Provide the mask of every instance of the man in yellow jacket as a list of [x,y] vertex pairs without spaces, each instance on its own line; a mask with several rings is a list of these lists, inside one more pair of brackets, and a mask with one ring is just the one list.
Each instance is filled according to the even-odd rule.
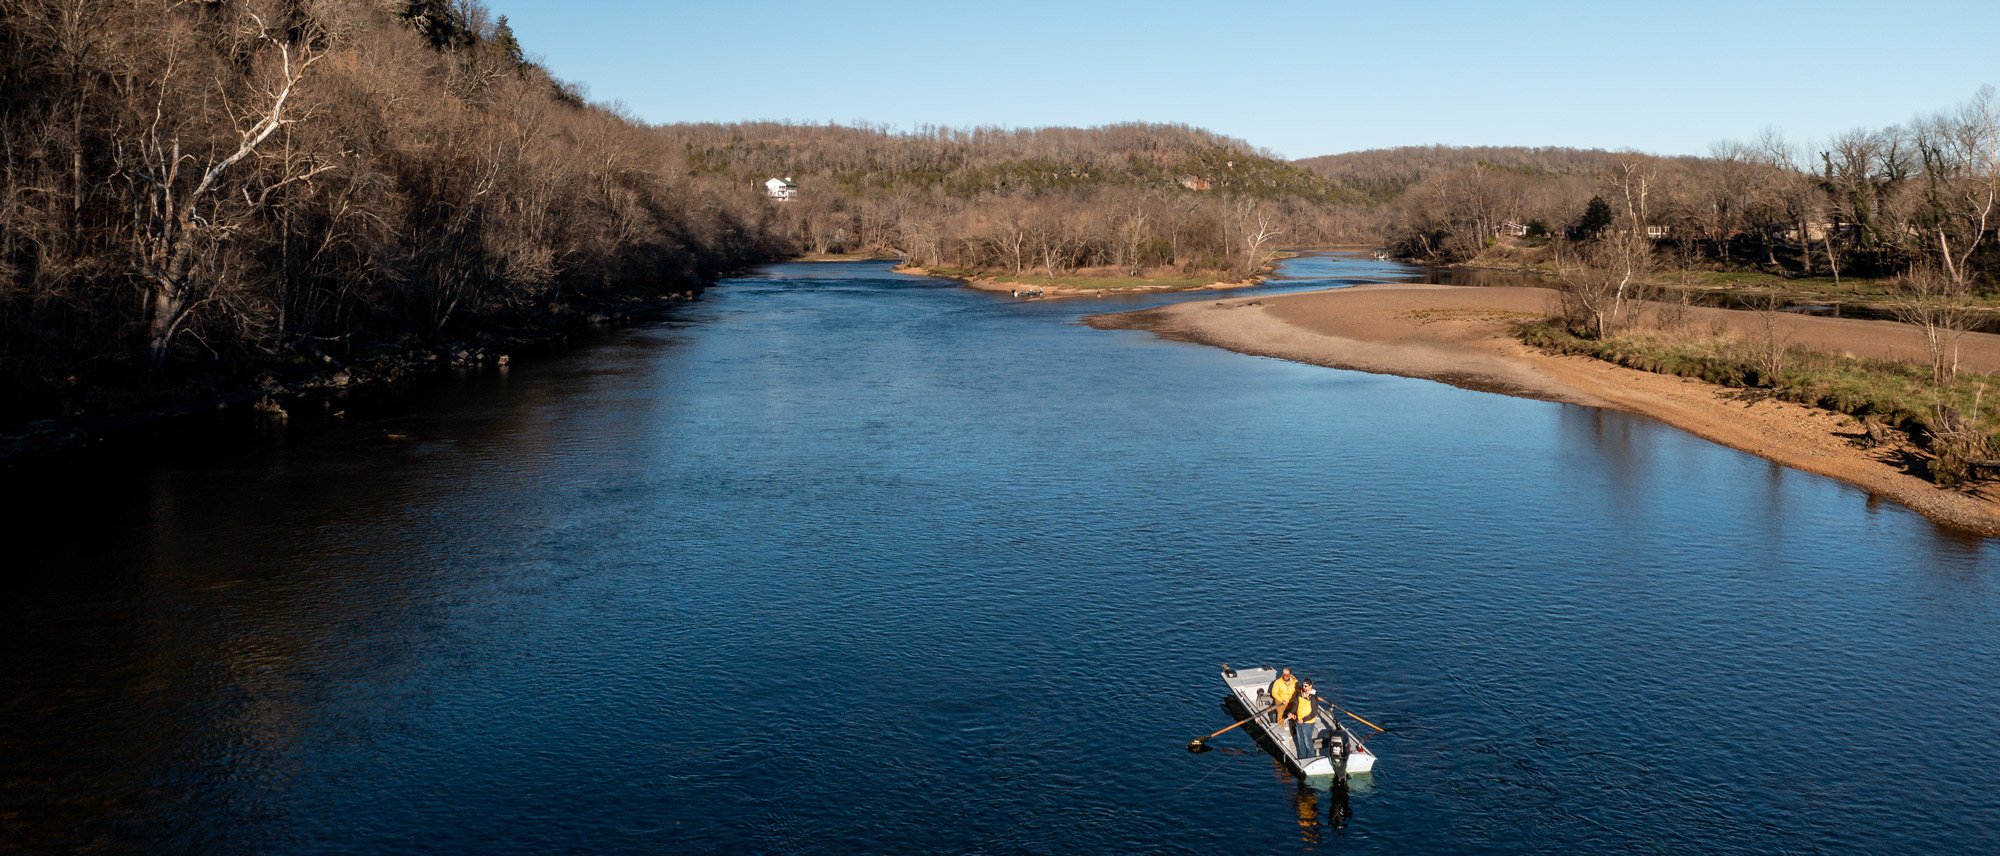
[[1281,709],[1292,722],[1295,749],[1300,760],[1318,756],[1319,752],[1314,740],[1318,730],[1317,711],[1314,702],[1316,693],[1310,680],[1300,680],[1290,709]]
[[1296,691],[1297,681],[1290,669],[1285,666],[1277,678],[1272,682],[1267,691],[1271,698],[1274,721],[1282,724]]

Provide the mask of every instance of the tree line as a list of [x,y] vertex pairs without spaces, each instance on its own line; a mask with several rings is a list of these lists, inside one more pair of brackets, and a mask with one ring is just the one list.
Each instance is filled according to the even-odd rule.
[[[1572,238],[1595,236],[1622,204],[1623,185],[1643,178],[1647,195],[1642,222],[1636,222],[1663,252],[1697,265],[1759,268],[1788,275],[1885,277],[1932,270],[1968,288],[1992,290],[2000,258],[1994,237],[1996,188],[2000,188],[2000,106],[1988,86],[1964,103],[1888,128],[1852,130],[1816,144],[1799,144],[1769,130],[1752,142],[1717,142],[1707,157],[1662,157],[1629,152],[1559,149],[1424,147],[1336,155],[1302,162],[1361,194],[1374,207],[1384,241],[1399,253],[1427,261],[1464,262],[1507,247],[1509,233]],[[1587,218],[1595,199],[1599,214]]]
[[990,273],[1064,275],[1087,269],[1132,275],[1163,272],[1212,274],[1230,279],[1257,271],[1278,245],[1365,239],[1366,227],[1339,203],[1350,193],[1321,175],[1238,141],[1188,126],[1132,123],[1085,129],[920,128],[907,133],[871,126],[743,123],[663,126],[657,132],[680,147],[695,174],[746,184],[787,176],[800,184],[799,197],[781,206],[785,237],[807,253],[892,252],[920,265]]
[[630,118],[586,102],[581,88],[555,79],[528,58],[504,20],[469,0],[277,0],[164,4],[147,0],[8,0],[0,5],[0,388],[8,421],[91,409],[90,390],[149,388],[201,373],[246,374],[294,363],[348,360],[371,345],[423,343],[525,318],[545,318],[617,293],[694,288],[724,271],[787,252],[764,202],[747,189],[689,174],[666,141]]
[[[2000,472],[2000,418],[1986,402],[1986,378],[1960,376],[1959,344],[1968,331],[1989,322],[2000,269],[2000,101],[1989,86],[1954,108],[1919,116],[1905,126],[1847,131],[1818,146],[1798,146],[1769,131],[1753,143],[1720,142],[1706,158],[1560,150],[1425,150],[1340,156],[1318,163],[1329,175],[1366,173],[1381,179],[1370,187],[1389,244],[1409,256],[1438,261],[1485,261],[1493,256],[1551,271],[1561,300],[1552,322],[1525,327],[1523,337],[1539,345],[1632,365],[1750,387],[1904,430],[1924,453],[1921,470],[1944,487],[1975,483]],[[1660,302],[1664,284],[1715,269],[1750,269],[1792,277],[1869,276],[1884,308],[1922,333],[1927,359],[1916,364],[1855,359],[1793,348],[1776,317],[1786,304],[1776,292],[1746,294],[1763,332],[1740,339],[1690,328],[1683,321],[1685,302]]]

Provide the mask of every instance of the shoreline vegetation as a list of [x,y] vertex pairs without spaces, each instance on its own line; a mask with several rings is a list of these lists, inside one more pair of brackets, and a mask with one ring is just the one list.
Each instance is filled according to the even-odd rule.
[[381,383],[442,367],[499,364],[511,355],[667,302],[687,299],[721,275],[797,251],[777,233],[777,212],[751,188],[670,168],[682,151],[653,128],[599,104],[528,57],[505,21],[477,2],[383,5],[108,4],[19,4],[0,14],[0,72],[10,109],[0,113],[0,234],[0,459],[37,456],[177,416],[243,405],[282,419],[285,398]]
[[414,343],[381,343],[338,360],[299,361],[269,367],[258,377],[200,373],[178,378],[173,386],[152,389],[103,406],[97,411],[0,425],[0,467],[24,464],[104,443],[135,432],[219,411],[246,409],[263,419],[283,423],[302,405],[339,402],[348,396],[446,372],[508,369],[515,359],[567,345],[579,337],[641,321],[678,304],[698,299],[700,287],[677,291],[644,291],[599,296],[537,314],[461,329],[461,336]]
[[[1825,275],[1809,276],[1758,270],[1671,269],[1654,271],[1634,284],[1666,301],[1683,300],[1691,305],[1745,308],[1772,301],[1786,306],[1815,308],[1817,314],[1831,314],[1838,318],[1859,309],[1861,316],[1893,318],[1908,295],[1897,277],[1843,277],[1837,280]],[[1443,269],[1481,272],[1559,282],[1566,270],[1536,253],[1524,259],[1520,253],[1499,253],[1435,266]],[[1969,307],[1989,321],[2000,321],[2000,292],[1987,293],[1971,292],[1965,295]]]
[[[1633,358],[1608,362],[1552,335],[1549,319],[1559,311],[1564,296],[1557,289],[1386,284],[1286,295],[1194,302],[1085,319],[1095,328],[1148,330],[1162,337],[1317,365],[1441,381],[1470,389],[1611,409],[1647,416],[1722,445],[1790,467],[1837,479],[1911,508],[1936,522],[1986,536],[2000,536],[2000,504],[1985,490],[1944,487],[1920,474],[1937,456],[1906,429],[1915,412],[1898,413],[1866,393],[1866,380],[1841,387],[1838,367],[1862,363],[1889,374],[1927,368],[1922,331],[1897,322],[1661,304],[1646,306],[1680,333],[1678,343],[1706,342],[1710,352],[1765,353],[1772,342],[1781,342],[1796,366],[1817,367],[1826,387],[1818,397],[1750,386],[1753,378],[1735,377],[1736,386],[1699,379],[1703,365],[1713,371],[1729,363],[1686,354],[1678,367],[1633,348]],[[1973,333],[1961,340],[1961,365],[1971,372],[2000,371],[2000,336]],[[1836,412],[1825,405],[1843,400],[1862,416]],[[1909,387],[1924,388],[1920,376]]]
[[[1981,488],[2000,473],[2000,406],[1995,406],[1993,339],[2000,284],[2000,91],[1987,85],[1967,101],[1890,128],[1857,130],[1801,147],[1770,131],[1754,143],[1717,143],[1707,158],[1557,149],[1432,147],[1352,153],[1307,161],[1329,177],[1382,203],[1381,233],[1391,255],[1463,268],[1524,270],[1545,275],[1554,289],[1481,289],[1471,301],[1530,295],[1542,306],[1461,306],[1486,324],[1480,335],[1452,343],[1452,356],[1485,358],[1487,371],[1444,368],[1437,343],[1406,322],[1398,336],[1367,338],[1378,353],[1357,351],[1352,328],[1306,322],[1306,329],[1264,329],[1297,359],[1441,379],[1644,413],[1733,447],[1861,485],[1963,528],[1996,535],[1995,504]],[[1162,311],[1151,321],[1164,332],[1261,352],[1275,347],[1229,324]],[[1718,389],[1731,399],[1790,412],[1756,427],[1746,408],[1716,410]],[[1676,400],[1667,384],[1704,383],[1704,398]],[[1466,320],[1433,316],[1441,306],[1409,308],[1439,327]],[[1852,430],[1828,446],[1827,417]],[[1867,317],[1807,318],[1787,309]],[[1272,302],[1272,313],[1312,302]],[[1593,360],[1587,372],[1564,360]],[[1349,309],[1372,298],[1347,295]]]

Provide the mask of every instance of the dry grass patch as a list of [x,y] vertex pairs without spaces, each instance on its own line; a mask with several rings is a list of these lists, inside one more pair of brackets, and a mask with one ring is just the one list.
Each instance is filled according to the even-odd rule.
[[1943,487],[1964,486],[1994,471],[2000,443],[2000,377],[1966,372],[1942,384],[1933,382],[1929,366],[1905,362],[1850,357],[1785,346],[1782,359],[1773,359],[1770,343],[1734,336],[1676,334],[1655,330],[1640,330],[1601,340],[1580,337],[1557,322],[1543,320],[1521,326],[1522,341],[1550,352],[1589,356],[1634,369],[1697,379],[1729,387],[1763,391],[1775,397],[1853,416],[1867,425],[1878,424],[1903,431],[1931,456],[1922,465],[1930,479]]
[[1543,319],[1543,314],[1523,311],[1482,308],[1417,308],[1399,313],[1397,317],[1412,320],[1421,326],[1442,322],[1455,321],[1520,323]]

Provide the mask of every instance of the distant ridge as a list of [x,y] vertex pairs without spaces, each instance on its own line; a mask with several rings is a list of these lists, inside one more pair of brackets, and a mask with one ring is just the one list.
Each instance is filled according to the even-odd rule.
[[1595,175],[1615,168],[1621,163],[1637,158],[1660,159],[1658,155],[1553,146],[1531,147],[1430,145],[1375,149],[1305,158],[1295,162],[1375,203],[1392,199],[1408,188],[1439,172],[1482,166],[1531,175]]

